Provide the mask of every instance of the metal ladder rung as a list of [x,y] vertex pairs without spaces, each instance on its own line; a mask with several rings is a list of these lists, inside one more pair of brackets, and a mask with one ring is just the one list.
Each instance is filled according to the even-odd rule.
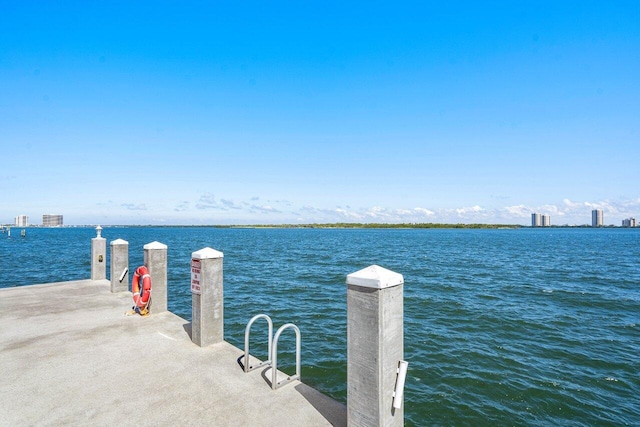
[[[245,341],[244,362],[243,366],[245,374],[255,369],[259,368],[263,366],[267,366],[272,364],[272,360],[271,353],[272,355],[273,331],[273,325],[272,321],[270,317],[264,314],[258,314],[251,319],[248,323],[245,330]],[[250,338],[249,340],[250,333],[250,329],[252,325],[256,320],[262,318],[266,319],[268,324],[268,360],[260,362],[256,365],[250,365],[250,355],[249,348]]]
[[[273,352],[271,357],[272,361],[272,389],[274,390],[287,383],[300,379],[301,363],[300,353],[301,347],[300,331],[298,327],[291,322],[280,327],[276,333],[273,342]],[[287,376],[286,380],[277,381],[277,348],[279,337],[283,331],[290,328],[294,329],[296,336],[296,374],[292,376]]]

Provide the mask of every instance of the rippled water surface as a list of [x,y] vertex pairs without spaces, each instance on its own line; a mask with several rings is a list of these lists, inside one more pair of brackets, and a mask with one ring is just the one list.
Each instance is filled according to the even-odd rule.
[[[245,324],[257,313],[270,314],[276,327],[292,321],[302,332],[302,381],[341,401],[346,402],[346,275],[375,263],[405,276],[405,359],[409,361],[405,406],[406,425],[640,425],[640,229],[380,230],[162,228],[107,228],[101,233],[109,242],[118,238],[129,241],[130,268],[143,264],[143,245],[155,240],[168,245],[169,310],[189,320],[191,316],[190,253],[208,246],[224,253],[225,339],[242,349]],[[14,227],[11,239],[0,233],[0,288],[89,278],[90,274],[90,239],[96,235],[91,228],[27,229],[26,239]],[[287,352],[287,336],[283,336],[279,365],[293,373],[293,356]],[[258,344],[254,346],[256,355],[267,350]]]

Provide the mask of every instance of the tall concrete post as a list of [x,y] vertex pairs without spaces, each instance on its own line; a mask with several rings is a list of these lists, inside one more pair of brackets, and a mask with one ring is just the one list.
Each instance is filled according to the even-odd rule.
[[151,277],[152,286],[151,295],[151,304],[149,309],[150,313],[158,313],[167,311],[167,245],[155,241],[143,246],[144,252],[144,264],[147,268]]
[[404,412],[402,406],[394,408],[394,391],[399,363],[403,358],[403,288],[404,280],[402,275],[375,265],[347,275],[347,404],[348,426],[404,426]]
[[129,256],[128,251],[129,245],[127,241],[119,239],[110,242],[110,288],[112,293],[123,292],[128,291],[129,269]]
[[106,279],[106,239],[101,236],[102,227],[98,225],[96,229],[97,236],[91,240],[91,280],[102,280]]
[[223,283],[223,253],[208,247],[192,253],[191,268],[192,314],[192,341],[202,347],[224,341],[224,306]]

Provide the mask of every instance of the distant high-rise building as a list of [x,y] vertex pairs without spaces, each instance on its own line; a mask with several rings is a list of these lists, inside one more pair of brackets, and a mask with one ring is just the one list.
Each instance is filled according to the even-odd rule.
[[635,218],[634,217],[630,217],[632,218],[629,218],[622,220],[622,227],[637,227],[637,223]]
[[532,213],[531,216],[531,226],[534,227],[540,227],[542,224],[541,214],[537,213]]
[[26,215],[19,215],[15,217],[15,223],[14,221],[15,226],[22,227],[27,227],[29,224],[28,216]]
[[603,211],[598,209],[594,209],[593,211],[592,209],[592,227],[602,227],[604,223],[603,218]]
[[551,224],[550,215],[537,213],[533,213],[531,216],[531,226],[534,227],[549,227]]
[[45,227],[49,227],[62,226],[63,224],[63,215],[43,214],[42,219],[42,225]]

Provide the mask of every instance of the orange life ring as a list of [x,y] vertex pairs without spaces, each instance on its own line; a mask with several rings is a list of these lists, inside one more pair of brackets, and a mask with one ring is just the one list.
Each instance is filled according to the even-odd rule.
[[132,287],[133,299],[135,306],[142,308],[147,306],[150,300],[151,290],[151,278],[148,269],[144,266],[140,266],[135,271],[132,281]]

